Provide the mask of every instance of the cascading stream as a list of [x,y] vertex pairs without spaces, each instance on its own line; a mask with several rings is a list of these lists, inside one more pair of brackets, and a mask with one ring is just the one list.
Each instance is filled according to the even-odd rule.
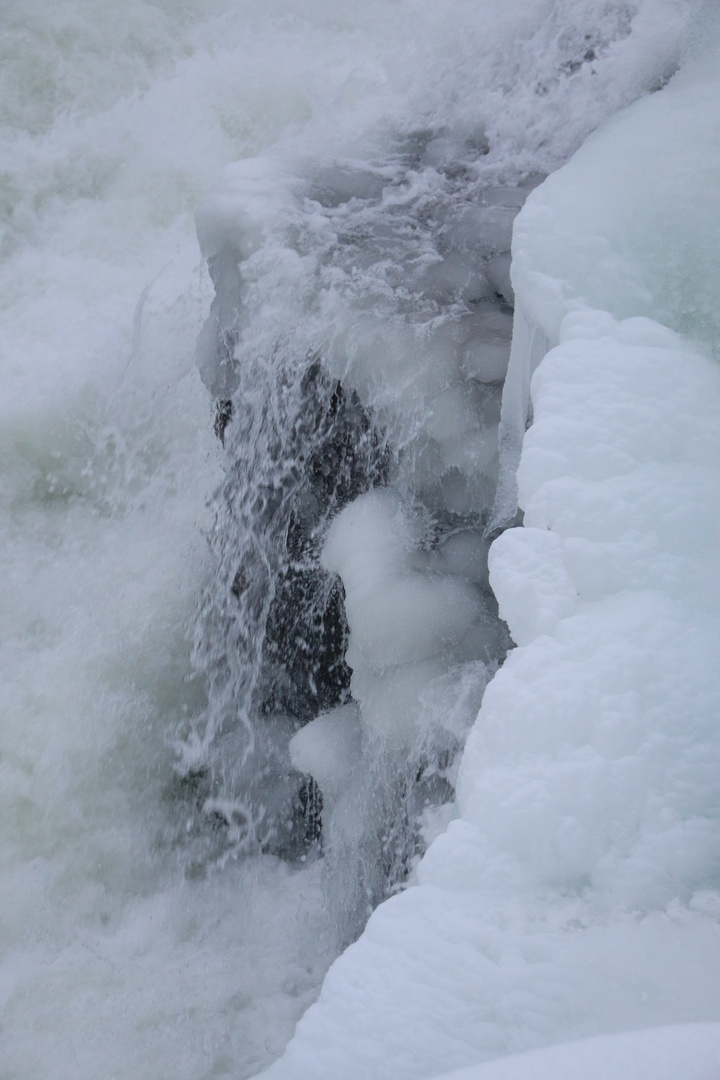
[[[199,721],[179,733],[180,773],[193,788],[197,858],[215,860],[265,850],[293,860],[325,850],[327,896],[343,937],[356,936],[371,908],[403,883],[453,796],[454,768],[486,683],[509,645],[487,582],[487,526],[495,494],[500,394],[509,352],[512,294],[508,274],[512,221],[538,176],[505,187],[478,176],[477,163],[489,150],[483,135],[425,131],[390,141],[391,153],[381,162],[306,162],[298,174],[271,162],[250,162],[232,174],[236,206],[259,195],[274,217],[273,227],[243,211],[228,221],[211,198],[199,212],[199,229],[217,294],[197,348],[201,372],[217,401],[217,429],[228,460],[210,539],[215,561],[195,627],[195,663],[209,684],[209,705]],[[389,638],[384,658],[358,655],[368,608],[376,605],[374,634]],[[383,595],[397,593],[395,611],[382,610]],[[391,363],[379,367],[376,354],[391,349]],[[356,546],[365,565],[353,570]]]
[[[529,192],[543,179],[538,156],[509,158],[496,124],[465,120],[406,130],[376,128],[352,156],[326,158],[279,152],[236,163],[198,211],[198,233],[216,293],[196,349],[200,372],[216,403],[216,427],[228,460],[210,537],[215,565],[195,625],[194,665],[208,683],[208,708],[178,730],[179,772],[193,793],[193,845],[199,864],[264,850],[294,861],[323,851],[328,904],[343,941],[356,936],[373,907],[402,884],[446,815],[460,753],[488,680],[506,655],[509,639],[487,580],[487,556],[499,475],[498,424],[512,328],[510,249],[513,221]],[[535,96],[559,94],[566,80],[587,79],[633,31],[630,11],[619,6],[585,34],[561,33],[556,65],[535,86]]]
[[[419,854],[449,821],[460,752],[489,677],[508,645],[487,582],[487,528],[497,482],[497,428],[512,326],[508,252],[513,218],[531,185],[563,164],[604,119],[661,85],[674,72],[697,0],[403,0],[360,4],[311,0],[127,0],[121,11],[107,0],[7,0],[0,43],[1,511],[3,598],[0,610],[0,1074],[30,1079],[250,1077],[279,1056],[344,943],[359,934],[371,907],[412,878]],[[523,424],[520,378],[514,441]]]

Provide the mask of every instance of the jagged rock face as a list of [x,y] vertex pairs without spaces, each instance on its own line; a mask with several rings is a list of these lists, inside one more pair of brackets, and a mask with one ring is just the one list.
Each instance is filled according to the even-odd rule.
[[[307,446],[298,445],[298,459],[303,463],[295,501],[289,512],[274,598],[267,616],[262,672],[259,685],[260,711],[268,716],[280,710],[301,723],[348,700],[351,672],[345,660],[348,638],[342,581],[319,566],[319,548],[328,521],[358,495],[386,481],[391,458],[354,392],[346,393],[340,383],[329,378],[320,361],[314,360],[300,382],[305,415],[297,440],[307,439]],[[243,571],[240,567],[232,588],[236,590]]]
[[[279,362],[276,355],[262,371],[241,368],[231,406],[225,401],[223,435],[229,466],[218,504],[218,520],[211,541],[217,553],[218,574],[208,585],[197,651],[210,679],[211,700],[201,732],[192,732],[182,749],[181,775],[194,778],[186,793],[194,806],[200,863],[229,849],[243,851],[258,848],[292,859],[304,854],[320,839],[322,796],[315,782],[292,768],[286,751],[289,737],[317,714],[349,701],[351,672],[345,660],[348,635],[342,581],[320,565],[320,551],[329,520],[357,496],[387,481],[393,457],[355,392],[347,392],[316,356]],[[201,822],[209,817],[214,825],[210,837]]]

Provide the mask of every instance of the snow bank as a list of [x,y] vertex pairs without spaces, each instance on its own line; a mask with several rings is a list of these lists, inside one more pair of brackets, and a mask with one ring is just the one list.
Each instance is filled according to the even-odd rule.
[[[520,302],[516,304],[514,336],[499,437],[503,459],[494,523],[511,521],[518,502],[514,480],[528,412],[530,376],[549,347],[558,343],[561,323],[568,312],[590,307],[611,312],[618,318],[646,315],[690,337],[710,343],[717,354],[720,337],[720,281],[717,270],[720,211],[720,194],[717,184],[720,150],[717,138],[717,103],[720,92],[717,56],[709,47],[704,56],[680,71],[662,93],[644,97],[593,134],[565,167],[554,173],[530,199],[514,230],[512,280]],[[698,23],[697,34],[718,38],[709,4],[706,17]]]
[[[378,908],[361,938],[331,967],[318,1003],[304,1017],[285,1055],[265,1075],[273,1080],[310,1074],[317,1080],[393,1080],[435,1076],[505,1054],[602,1033],[720,1018],[720,678],[717,665],[720,502],[720,370],[709,352],[720,343],[717,321],[720,88],[716,52],[602,128],[569,163],[531,196],[515,227],[513,276],[519,311],[505,414],[522,434],[523,375],[542,360],[532,382],[534,422],[524,442],[517,485],[526,527],[505,532],[491,549],[490,580],[518,646],[489,685],[461,764],[457,819],[431,846],[417,871],[417,885]],[[463,1077],[554,1075],[587,1075],[599,1055],[604,1075],[628,1075],[644,1059],[644,1075],[711,1076],[718,1026],[603,1040],[580,1047],[470,1070]]]
[[609,1077],[620,1077],[624,1080],[694,1080],[716,1080],[720,1058],[720,1024],[691,1024],[611,1036],[603,1036],[511,1057],[483,1065],[454,1072],[441,1080],[530,1080],[551,1077],[556,1080],[605,1080]]

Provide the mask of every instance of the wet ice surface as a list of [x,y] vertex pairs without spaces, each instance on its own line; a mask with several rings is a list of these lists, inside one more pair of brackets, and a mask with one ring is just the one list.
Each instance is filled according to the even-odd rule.
[[[1,1066],[12,1077],[134,1077],[251,1076],[280,1053],[339,946],[318,861],[291,867],[266,854],[241,864],[228,856],[226,825],[201,812],[193,787],[178,779],[178,741],[203,725],[209,688],[191,655],[200,595],[218,567],[205,541],[215,518],[207,498],[227,480],[226,462],[212,432],[213,406],[195,367],[195,349],[215,294],[197,246],[194,212],[230,161],[246,160],[227,176],[252,174],[251,157],[262,157],[250,229],[261,230],[248,283],[259,357],[269,339],[263,313],[295,331],[303,314],[301,360],[319,325],[336,378],[351,355],[355,391],[399,444],[422,434],[399,494],[417,489],[452,513],[465,513],[477,461],[489,462],[495,450],[482,434],[507,358],[510,316],[494,293],[509,296],[504,251],[520,183],[556,168],[601,118],[659,83],[672,71],[689,5],[654,0],[637,8],[568,2],[560,8],[538,1],[503,8],[452,3],[326,9],[323,3],[131,5],[75,4],[9,8],[2,46],[2,328],[0,332],[3,562],[0,889]],[[404,551],[397,577],[436,574],[488,587],[477,522],[431,549]],[[479,680],[452,677],[446,656],[422,708],[448,718],[455,740],[466,732]],[[406,323],[400,318],[394,265],[399,243],[413,265]],[[461,336],[422,329],[441,310],[464,325]],[[285,232],[300,223],[307,229],[282,262]],[[436,818],[423,823],[428,838],[445,823]],[[303,215],[281,220],[290,198]],[[354,303],[364,293],[369,301],[363,318]],[[453,469],[463,481],[436,483]],[[285,168],[276,188],[263,179]],[[341,745],[328,773],[342,769]],[[353,553],[339,540],[338,560]]]

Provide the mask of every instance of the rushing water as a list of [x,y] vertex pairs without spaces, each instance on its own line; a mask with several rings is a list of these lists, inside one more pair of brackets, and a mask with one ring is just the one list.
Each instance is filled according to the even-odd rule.
[[[506,255],[514,212],[532,183],[563,161],[600,119],[668,77],[691,4],[675,0],[622,3],[417,3],[174,3],[9,3],[2,13],[0,104],[3,317],[0,329],[2,550],[0,786],[1,1072],[10,1078],[251,1076],[281,1051],[340,944],[359,929],[370,904],[400,883],[437,818],[426,811],[451,797],[453,761],[488,673],[505,646],[484,581],[484,529],[493,499],[497,460],[493,439],[510,324]],[[321,709],[353,708],[359,697],[368,778],[347,803],[327,788],[322,859],[313,785],[289,764],[287,740]],[[387,587],[468,613],[465,626],[440,625],[441,658],[413,634],[411,604],[379,611],[395,671],[410,670],[417,694],[379,683],[361,635],[370,613],[352,582],[354,551],[393,563]],[[327,524],[359,495],[367,512],[336,527],[331,553],[322,555]],[[378,740],[389,711],[412,714],[399,741]],[[223,445],[214,433],[216,399],[234,402]],[[389,556],[380,541],[388,531],[398,542]],[[346,654],[348,621],[357,656]]]

